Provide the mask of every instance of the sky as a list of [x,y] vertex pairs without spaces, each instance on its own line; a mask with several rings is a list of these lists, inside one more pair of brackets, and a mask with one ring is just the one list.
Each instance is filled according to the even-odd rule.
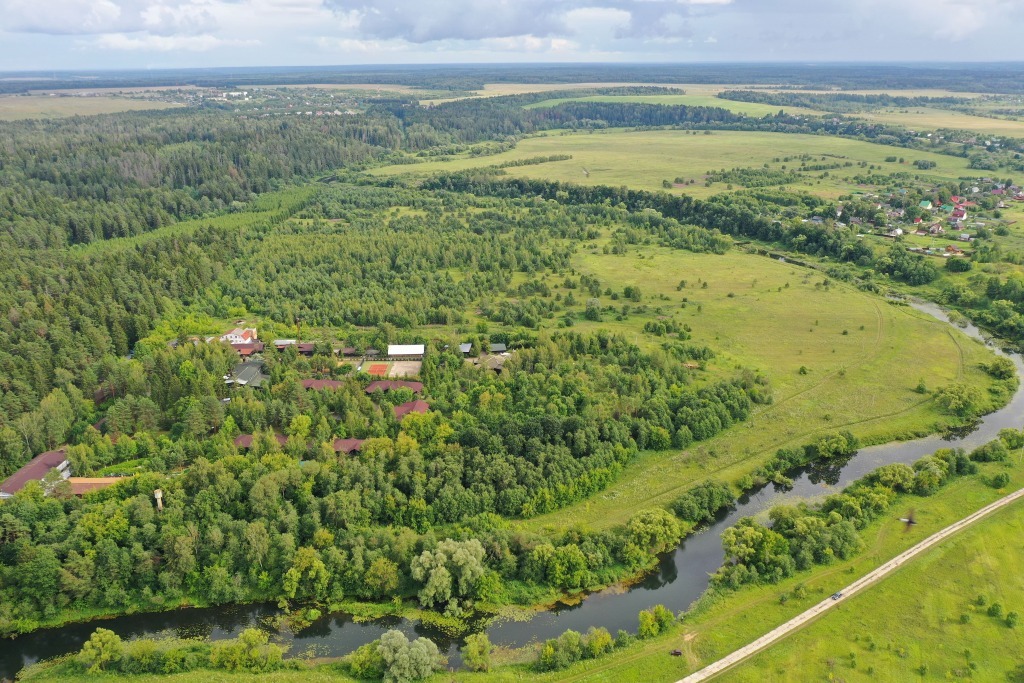
[[1024,0],[0,0],[0,71],[18,70],[439,63],[668,62],[1006,61],[1024,59],[1020,43],[1024,30]]

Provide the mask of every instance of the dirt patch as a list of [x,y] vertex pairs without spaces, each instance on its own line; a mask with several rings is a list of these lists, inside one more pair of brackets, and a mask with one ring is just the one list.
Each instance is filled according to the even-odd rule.
[[392,378],[419,376],[423,361],[394,361],[391,366],[388,376]]

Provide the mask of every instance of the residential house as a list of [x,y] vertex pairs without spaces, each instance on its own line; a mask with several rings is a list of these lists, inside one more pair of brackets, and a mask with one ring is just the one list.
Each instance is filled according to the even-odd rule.
[[931,202],[927,200],[922,200],[919,204],[919,208],[929,211],[933,210],[933,206]]
[[371,394],[376,391],[387,391],[405,388],[409,389],[415,393],[422,393],[423,389],[423,385],[421,382],[400,380],[377,380],[369,383],[365,390],[367,394]]
[[263,343],[256,341],[257,342],[235,343],[230,344],[239,354],[243,358],[247,358],[257,353],[261,353],[265,347]]
[[394,412],[396,420],[401,421],[407,414],[414,413],[425,414],[430,408],[429,404],[421,398],[413,401],[394,406]]
[[343,439],[338,438],[333,441],[333,450],[337,453],[341,453],[348,454],[360,451],[364,440],[351,438]]
[[[252,447],[255,437],[253,434],[241,434],[234,439],[234,445],[241,450],[246,450]],[[280,434],[274,434],[274,438],[282,447],[287,444],[287,436]]]
[[0,486],[0,499],[11,497],[31,481],[42,481],[50,471],[56,469],[64,480],[70,476],[70,462],[67,458],[66,450],[62,449],[47,451],[36,456],[6,479]]
[[235,328],[222,335],[218,340],[232,344],[245,344],[258,340],[256,328]]
[[493,354],[498,353],[503,353],[507,352],[506,344],[502,343],[491,343],[489,347],[489,351]]
[[91,492],[104,489],[124,479],[126,477],[70,477],[66,480],[70,486],[70,491],[72,495],[80,497]]
[[464,356],[469,354],[472,350],[472,345],[471,341],[466,343],[461,343],[459,346],[459,350]]
[[233,369],[231,374],[224,377],[225,384],[232,385],[236,387],[243,386],[250,386],[258,389],[265,381],[269,380],[269,376],[263,373],[263,363],[259,360],[249,360],[236,365]]
[[345,385],[345,381],[320,379],[304,379],[301,383],[304,389],[321,390],[329,389],[334,390],[341,388]]

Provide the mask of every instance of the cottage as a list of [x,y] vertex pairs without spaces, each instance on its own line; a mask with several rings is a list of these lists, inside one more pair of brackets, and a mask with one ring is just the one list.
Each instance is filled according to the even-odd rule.
[[411,413],[425,414],[430,408],[429,404],[424,400],[418,399],[413,401],[394,406],[394,412],[396,420],[401,421],[406,416]]
[[41,453],[32,459],[4,481],[0,486],[0,499],[8,498],[13,496],[31,481],[42,481],[50,471],[56,469],[64,480],[70,476],[70,463],[67,457],[65,448]]
[[235,328],[222,335],[218,340],[232,344],[243,344],[252,342],[258,340],[256,328]]
[[[241,450],[246,450],[252,447],[255,437],[253,434],[241,434],[233,440],[235,447]],[[274,434],[275,440],[282,446],[287,445],[287,436],[279,434]]]
[[247,358],[256,353],[260,353],[264,350],[265,346],[262,342],[256,342],[234,343],[230,344],[239,354],[243,358]]
[[254,388],[259,388],[265,381],[269,380],[269,376],[263,373],[263,363],[259,360],[251,360],[240,363],[235,366],[230,375],[224,376],[225,384],[237,387],[242,386],[250,386]]
[[337,453],[341,453],[348,454],[360,451],[364,440],[351,438],[343,439],[338,438],[333,441],[333,450]]
[[312,379],[306,379],[301,382],[304,389],[311,390],[323,390],[327,389],[334,390],[341,388],[345,385],[345,381],[334,380]]
[[425,345],[421,344],[415,344],[399,345],[394,344],[388,345],[387,356],[394,359],[417,360],[422,359],[425,353]]
[[299,342],[295,339],[277,339],[272,342],[275,347],[278,351],[282,351],[289,346],[295,345]]
[[506,344],[502,343],[493,343],[489,345],[489,350],[491,354],[499,353],[505,353],[507,350]]
[[464,356],[470,354],[472,351],[472,345],[471,341],[466,343],[462,343],[458,346],[459,350]]
[[400,380],[379,380],[370,382],[365,390],[367,394],[371,394],[377,391],[387,391],[405,388],[409,389],[415,393],[421,393],[423,390],[423,385],[421,382]]
[[80,497],[91,492],[104,489],[124,479],[126,477],[70,477],[66,480],[70,486],[70,494]]
[[922,200],[919,204],[919,208],[930,211],[934,208],[931,202],[927,200]]

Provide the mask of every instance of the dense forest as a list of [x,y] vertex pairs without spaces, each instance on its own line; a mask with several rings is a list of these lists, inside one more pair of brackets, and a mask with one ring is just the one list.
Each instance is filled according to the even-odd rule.
[[[877,252],[832,220],[837,204],[816,197],[763,186],[701,200],[665,193],[510,179],[497,169],[433,177],[417,185],[359,175],[367,167],[475,149],[479,155],[513,147],[522,135],[542,130],[647,127],[805,132],[857,136],[891,144],[914,144],[905,131],[851,121],[774,115],[755,120],[722,108],[586,102],[527,109],[552,93],[417,106],[410,98],[389,96],[352,115],[282,119],[212,110],[155,112],[0,124],[0,350],[0,476],[7,476],[39,452],[64,446],[76,475],[136,474],[100,492],[77,498],[59,481],[32,482],[0,507],[0,634],[23,632],[68,615],[239,601],[332,602],[402,597],[452,617],[609,583],[653,564],[655,556],[733,499],[728,485],[712,481],[606,531],[512,532],[504,520],[533,518],[587,498],[607,488],[643,450],[686,449],[742,422],[773,396],[759,372],[731,362],[708,373],[716,349],[689,343],[691,328],[673,317],[674,302],[575,271],[573,257],[582,249],[620,255],[636,244],[723,255],[741,240],[874,270],[911,285],[932,283],[941,273],[928,261],[899,247]],[[422,388],[367,392],[371,377],[338,357],[343,346],[362,349],[423,342]],[[311,353],[269,348],[260,356],[267,379],[260,387],[228,388],[239,353],[215,338],[238,319],[257,320],[262,330],[313,342]],[[950,299],[975,295],[994,311],[1007,309],[1003,329],[1020,326],[1024,300],[1018,280],[994,278],[947,294]],[[819,552],[853,552],[847,524],[836,524],[820,547],[792,552],[794,567]],[[644,343],[593,326],[645,315]],[[512,351],[497,368],[473,362],[496,341]],[[755,175],[734,169],[713,180],[756,182]],[[153,490],[163,491],[163,510],[154,508]],[[360,442],[355,453],[338,446],[341,440]],[[418,399],[421,412],[395,411]],[[302,381],[330,381],[322,391]],[[456,349],[469,340],[470,359]]]

